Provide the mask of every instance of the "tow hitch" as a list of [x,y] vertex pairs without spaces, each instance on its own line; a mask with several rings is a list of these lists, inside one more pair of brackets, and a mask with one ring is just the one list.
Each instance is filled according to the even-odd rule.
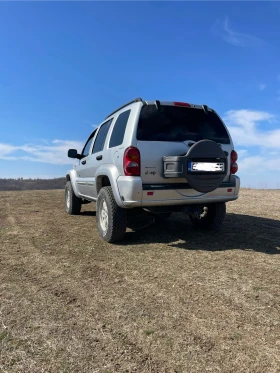
[[186,206],[184,207],[182,212],[192,217],[193,218],[200,219],[206,215],[207,213],[207,207],[200,206],[196,205],[189,205],[191,206]]

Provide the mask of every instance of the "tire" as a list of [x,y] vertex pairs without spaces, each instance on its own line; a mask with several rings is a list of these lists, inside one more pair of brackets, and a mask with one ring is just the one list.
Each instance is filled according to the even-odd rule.
[[100,191],[98,195],[96,206],[96,215],[98,230],[100,235],[104,241],[111,243],[115,242],[120,241],[124,238],[126,232],[127,224],[127,213],[126,209],[119,207],[116,202],[111,187],[103,187]]
[[208,230],[216,230],[220,228],[225,218],[226,214],[226,204],[224,203],[215,203],[205,206],[207,207],[207,211],[205,215],[206,216],[201,217],[201,219],[190,217],[190,219],[194,226],[201,229]]
[[80,213],[81,209],[81,199],[76,196],[73,190],[73,188],[70,180],[66,183],[65,190],[65,209],[68,214],[72,215],[76,215]]

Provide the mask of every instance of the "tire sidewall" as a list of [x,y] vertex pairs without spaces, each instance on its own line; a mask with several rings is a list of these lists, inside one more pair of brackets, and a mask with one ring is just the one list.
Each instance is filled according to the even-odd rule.
[[[71,207],[72,203],[71,192],[72,190],[70,182],[69,181],[66,183],[64,196],[65,208],[66,212],[69,213],[71,212]],[[68,207],[67,204],[68,192],[70,196],[70,202]]]
[[[65,208],[66,212],[71,215],[76,215],[80,213],[81,207],[81,199],[77,197],[76,196],[73,189],[71,182],[71,181],[66,182],[64,198]],[[69,206],[67,206],[67,195],[69,192]]]
[[[98,196],[97,201],[96,208],[96,212],[97,224],[100,236],[105,240],[107,241],[110,237],[112,233],[112,212],[110,204],[106,193],[102,190],[101,190]],[[101,217],[100,215],[101,211],[101,207],[103,203],[104,200],[107,206],[108,218],[108,227],[106,232],[103,230],[100,221]]]
[[[111,186],[108,186],[101,189],[98,195],[96,207],[96,217],[98,230],[101,238],[105,241],[111,243],[119,241],[123,239],[125,235],[127,226],[127,211],[123,208],[119,207],[116,202]],[[108,222],[108,227],[107,231],[103,231],[101,223],[101,208],[104,200],[107,206]]]

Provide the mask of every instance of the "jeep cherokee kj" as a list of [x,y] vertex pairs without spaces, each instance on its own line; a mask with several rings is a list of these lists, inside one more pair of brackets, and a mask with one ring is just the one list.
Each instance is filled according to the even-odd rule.
[[204,229],[218,229],[224,220],[226,212],[226,202],[237,200],[240,186],[240,178],[235,175],[238,169],[237,156],[229,133],[224,123],[214,110],[205,105],[198,105],[181,102],[147,101],[137,98],[111,113],[91,134],[85,144],[80,155],[75,148],[68,151],[68,157],[77,159],[76,165],[66,174],[65,199],[65,209],[68,214],[80,214],[82,203],[96,202],[96,217],[99,234],[106,242],[115,242],[124,238],[128,222],[128,214],[133,210],[144,210],[155,219],[167,218],[173,212],[185,212],[195,226]]

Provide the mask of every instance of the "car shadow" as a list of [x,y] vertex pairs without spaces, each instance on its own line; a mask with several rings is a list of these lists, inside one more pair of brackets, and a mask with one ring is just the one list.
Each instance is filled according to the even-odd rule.
[[280,221],[266,218],[246,215],[228,213],[224,222],[220,230],[212,232],[200,230],[194,227],[187,216],[183,214],[174,214],[167,220],[161,223],[155,223],[142,230],[135,231],[131,230],[127,232],[125,239],[120,245],[159,244],[166,244],[169,246],[187,250],[221,251],[230,250],[249,250],[271,254],[280,254]]
[[79,216],[96,216],[96,211],[81,211],[79,214]]

